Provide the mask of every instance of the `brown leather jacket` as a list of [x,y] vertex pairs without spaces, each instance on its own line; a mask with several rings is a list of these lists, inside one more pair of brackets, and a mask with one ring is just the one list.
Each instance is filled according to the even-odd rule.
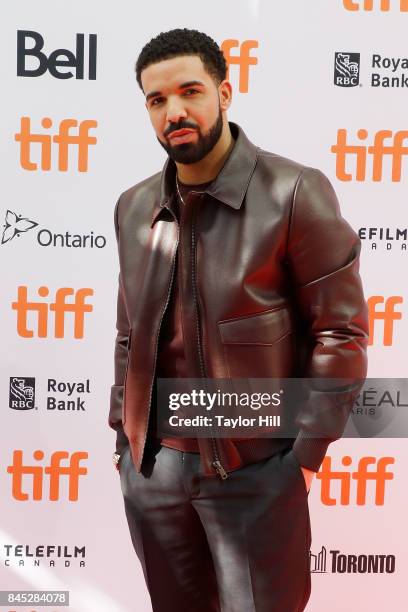
[[[109,425],[118,432],[117,451],[128,439],[134,466],[140,471],[145,447],[151,407],[160,324],[169,301],[177,247],[179,251],[180,284],[185,350],[191,378],[271,378],[275,377],[344,378],[350,383],[340,396],[312,388],[296,417],[298,432],[292,450],[301,465],[317,471],[331,442],[341,436],[355,397],[366,375],[367,310],[359,274],[360,239],[341,215],[335,192],[323,172],[261,149],[250,142],[239,125],[229,123],[236,142],[231,153],[217,177],[205,193],[189,192],[180,228],[173,210],[175,164],[168,158],[163,170],[124,192],[116,204],[114,216],[120,263],[115,360],[115,383],[112,387]],[[199,439],[203,473],[223,475],[245,464],[238,442],[231,439]],[[269,440],[270,445],[278,444],[279,440]],[[252,448],[256,450],[258,441],[253,441]]]

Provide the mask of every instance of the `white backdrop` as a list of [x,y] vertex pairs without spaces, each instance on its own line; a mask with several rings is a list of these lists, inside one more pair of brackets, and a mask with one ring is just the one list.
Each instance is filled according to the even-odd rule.
[[[210,34],[219,44],[234,39],[231,55],[242,58],[229,69],[235,95],[228,117],[240,124],[256,145],[325,171],[337,191],[344,216],[362,236],[361,272],[367,299],[371,302],[372,342],[369,348],[370,377],[407,377],[406,253],[408,150],[399,148],[397,134],[406,130],[408,70],[406,35],[408,16],[406,2],[327,0],[208,0],[202,3],[180,0],[139,3],[123,0],[112,3],[19,0],[3,16],[0,36],[2,99],[0,119],[2,166],[1,320],[2,353],[0,383],[2,410],[0,457],[1,524],[0,529],[0,590],[68,590],[72,612],[147,612],[151,609],[142,574],[130,542],[117,473],[110,464],[115,435],[107,426],[110,386],[113,381],[113,352],[118,264],[113,229],[113,207],[120,192],[163,167],[165,156],[152,131],[132,67],[144,43],[161,31],[177,27],[192,27]],[[406,574],[408,567],[406,530],[408,457],[405,439],[341,440],[330,446],[325,462],[344,477],[330,480],[330,504],[321,477],[314,480],[309,498],[312,526],[312,594],[307,610],[315,612],[359,610],[404,612],[407,608]],[[385,482],[384,500],[376,500],[380,479],[368,479],[364,503],[357,504],[357,485],[351,474],[365,457],[373,457],[373,476],[383,457],[393,478]],[[27,50],[43,38],[43,74],[24,76],[17,62],[17,31]],[[333,151],[339,130],[346,130],[347,145],[367,148],[345,154],[345,168],[350,180],[341,175],[341,154]],[[77,34],[84,34],[84,71],[80,79],[81,67],[55,66],[55,60],[75,60]],[[60,464],[72,470],[54,477],[44,470],[64,451]],[[336,77],[359,79],[351,88],[335,84],[335,53],[340,53]],[[20,51],[20,62],[27,71],[35,71],[41,63]],[[73,119],[67,146],[51,138],[63,133],[65,120]],[[258,62],[246,67],[243,42],[256,41],[249,52]],[[365,180],[357,180],[356,163],[365,153]],[[63,300],[63,288],[70,289],[64,302],[77,304],[75,313],[58,306]],[[89,79],[89,39],[97,48],[90,58],[97,77]],[[375,571],[365,571],[366,554],[380,561]],[[29,118],[31,137],[20,135],[23,118]],[[388,229],[388,239],[367,239],[372,232]],[[78,149],[88,161],[86,171],[78,171]],[[244,78],[248,68],[248,91],[239,91],[239,77]],[[392,176],[400,153],[402,161],[400,177]],[[382,171],[381,180],[373,180],[373,162]],[[382,129],[390,132],[384,136],[385,153],[378,144]],[[340,503],[341,486],[349,494],[347,503]],[[341,463],[344,456],[351,456],[350,468]],[[359,571],[353,572],[351,564],[355,555]],[[2,612],[15,610],[15,606],[0,606]],[[43,609],[59,612],[66,608],[55,606]],[[63,168],[65,147],[68,152],[66,172]],[[73,78],[56,78],[71,70]],[[17,468],[19,456],[26,471]]]

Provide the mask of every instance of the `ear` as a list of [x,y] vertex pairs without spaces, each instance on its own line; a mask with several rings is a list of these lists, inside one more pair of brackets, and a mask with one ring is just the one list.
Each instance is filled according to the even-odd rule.
[[232,102],[232,86],[229,80],[223,80],[218,87],[219,95],[221,110],[224,111],[228,110]]

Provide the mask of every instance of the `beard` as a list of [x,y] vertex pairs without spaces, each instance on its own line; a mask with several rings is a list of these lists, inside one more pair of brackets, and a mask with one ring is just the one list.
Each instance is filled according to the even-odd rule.
[[173,161],[184,164],[192,164],[200,161],[212,150],[219,140],[222,134],[223,124],[221,109],[219,105],[219,112],[216,120],[206,134],[202,134],[201,130],[195,125],[187,121],[181,121],[177,124],[171,125],[171,130],[167,131],[166,136],[172,132],[183,129],[197,129],[198,138],[196,143],[184,143],[173,146],[163,142],[158,138],[159,142]]

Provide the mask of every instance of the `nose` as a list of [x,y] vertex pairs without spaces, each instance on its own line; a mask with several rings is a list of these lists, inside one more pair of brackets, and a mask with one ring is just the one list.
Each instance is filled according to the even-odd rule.
[[177,96],[178,97],[169,97],[168,102],[166,115],[166,119],[168,123],[178,123],[181,119],[185,119],[187,117],[187,113],[185,109],[181,99]]

